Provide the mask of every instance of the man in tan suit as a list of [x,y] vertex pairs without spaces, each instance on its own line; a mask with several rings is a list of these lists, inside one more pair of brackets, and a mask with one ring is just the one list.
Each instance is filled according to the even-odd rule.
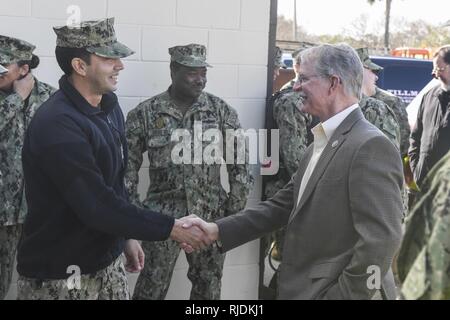
[[270,199],[236,214],[209,224],[195,217],[184,226],[197,225],[209,234],[210,241],[217,240],[223,251],[227,251],[286,225],[287,229],[279,280],[278,299],[371,299],[376,293],[387,299],[395,299],[395,287],[391,267],[392,259],[400,244],[401,236],[402,203],[401,192],[403,178],[402,165],[398,150],[378,129],[365,120],[358,104],[360,98],[363,73],[362,65],[355,51],[347,45],[323,45],[306,50],[302,54],[302,70],[298,77],[300,93],[304,97],[302,110],[320,118],[321,122],[313,128],[314,142],[306,151],[297,171],[287,185]]

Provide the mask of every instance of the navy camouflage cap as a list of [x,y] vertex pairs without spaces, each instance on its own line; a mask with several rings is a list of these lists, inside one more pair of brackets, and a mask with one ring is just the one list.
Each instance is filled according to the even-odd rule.
[[275,67],[285,68],[287,66],[283,63],[282,58],[282,53],[283,53],[281,49],[277,46],[276,48],[275,46],[274,66]]
[[7,65],[21,61],[30,61],[32,58],[32,53],[35,48],[35,46],[23,40],[11,37],[0,35],[0,64]]
[[117,41],[114,28],[114,18],[109,18],[105,19],[81,22],[79,26],[67,26],[55,27],[53,28],[57,36],[57,46],[67,48],[84,48],[89,52],[101,57],[110,58],[123,58],[131,55],[135,52],[123,44]]
[[369,53],[368,48],[357,48],[356,51],[364,67],[374,71],[378,71],[383,70],[383,67],[380,66],[372,62],[369,56]]
[[190,44],[183,46],[177,46],[171,47],[168,51],[171,57],[171,62],[176,62],[182,65],[189,67],[212,67],[206,61],[206,48],[204,45],[196,44]]
[[2,65],[0,65],[0,75],[6,74],[8,71],[8,69],[7,69]]

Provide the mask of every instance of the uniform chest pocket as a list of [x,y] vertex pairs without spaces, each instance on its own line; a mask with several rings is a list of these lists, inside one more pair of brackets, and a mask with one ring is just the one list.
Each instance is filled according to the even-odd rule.
[[197,135],[194,137],[200,141],[211,141],[211,137],[217,137],[218,135],[221,136],[221,132],[218,124],[214,122],[202,122],[202,131],[194,130],[194,132]]
[[174,144],[171,140],[171,131],[167,129],[153,129],[149,131],[149,137],[147,143],[149,163],[149,168],[152,169],[166,168],[170,166],[172,162],[171,159],[171,152]]
[[210,122],[212,121],[208,122],[204,121],[202,123],[202,130],[205,131],[209,129],[217,129],[218,131],[219,127],[219,124],[215,122]]

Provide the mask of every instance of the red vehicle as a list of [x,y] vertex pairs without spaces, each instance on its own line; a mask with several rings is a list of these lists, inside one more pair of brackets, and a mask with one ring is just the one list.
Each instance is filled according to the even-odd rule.
[[392,49],[391,55],[397,57],[413,58],[426,59],[430,59],[431,55],[431,51],[430,49],[422,48],[418,48],[400,47],[402,48],[397,48],[393,50]]

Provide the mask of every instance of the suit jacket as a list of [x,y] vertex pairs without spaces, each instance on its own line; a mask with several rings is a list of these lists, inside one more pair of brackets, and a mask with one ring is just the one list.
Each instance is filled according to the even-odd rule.
[[395,299],[395,284],[390,266],[401,240],[402,201],[401,194],[403,179],[402,164],[398,149],[375,127],[364,119],[359,107],[349,115],[336,130],[323,152],[309,180],[298,206],[297,198],[302,178],[313,151],[311,145],[307,150],[297,172],[285,187],[268,200],[234,215],[217,221],[222,250],[226,251],[277,229],[287,224],[283,258],[279,278],[278,299],[370,299],[379,288],[387,299]]
[[424,95],[423,99],[419,107],[416,124],[411,132],[409,154],[411,167],[416,181],[420,187],[424,179],[428,173],[439,160],[443,158],[450,149],[450,143],[449,139],[450,133],[450,95],[442,89],[439,84]]

